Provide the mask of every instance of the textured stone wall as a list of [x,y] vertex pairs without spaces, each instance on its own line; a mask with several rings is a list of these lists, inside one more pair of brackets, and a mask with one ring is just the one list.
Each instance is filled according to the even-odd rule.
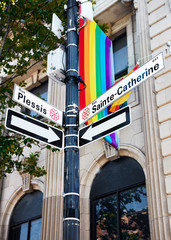
[[148,11],[148,16],[150,28],[151,47],[152,53],[154,56],[162,51],[164,55],[165,61],[165,69],[159,73],[155,77],[155,89],[157,108],[157,112],[159,128],[160,145],[163,164],[165,185],[166,185],[166,195],[168,208],[168,212],[170,221],[170,227],[171,225],[171,54],[166,44],[171,38],[171,14],[170,1],[166,0],[154,1],[156,0],[148,1],[147,7]]

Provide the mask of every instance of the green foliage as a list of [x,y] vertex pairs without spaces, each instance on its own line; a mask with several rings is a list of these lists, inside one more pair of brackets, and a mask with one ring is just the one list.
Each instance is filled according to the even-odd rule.
[[107,33],[109,29],[109,24],[107,23],[101,24],[97,23],[99,22],[94,16],[94,20],[102,30],[104,33]]
[[22,167],[18,168],[17,170],[21,171],[23,173],[28,173],[28,172],[32,175],[37,176],[35,177],[39,177],[46,174],[46,172],[44,168],[44,166],[41,168],[37,166],[37,163],[39,159],[39,152],[35,152],[37,153],[31,153],[29,157],[25,158],[25,160]]
[[34,176],[38,177],[44,175],[46,172],[43,167],[41,168],[37,166],[37,165],[39,154],[38,152],[35,153],[31,153],[29,157],[25,158],[24,157],[23,151],[25,147],[30,148],[32,147],[32,144],[37,145],[38,145],[38,143],[32,139],[23,137],[24,136],[17,135],[11,132],[6,130],[2,124],[0,130],[1,134],[0,139],[0,178],[4,176],[6,176],[7,173],[11,173],[15,170],[17,170],[24,173],[27,172]]
[[[58,39],[51,31],[52,14],[55,12],[65,25],[64,7],[66,0],[27,0],[29,1],[21,0],[16,1],[14,0],[0,1],[0,74],[4,73],[8,76],[5,78],[0,78],[0,178],[8,173],[12,173],[15,169],[23,173],[27,172],[34,176],[38,177],[46,174],[44,167],[41,168],[37,165],[39,157],[39,152],[31,153],[29,157],[25,158],[23,152],[25,147],[32,149],[31,148],[33,144],[39,146],[38,142],[7,130],[4,125],[6,108],[14,108],[17,104],[12,100],[13,88],[14,86],[12,81],[15,77],[20,76],[27,72],[28,69],[32,67],[35,63],[45,61],[49,51],[57,48],[60,43],[64,43],[64,39]],[[49,145],[47,148],[53,151],[58,151],[58,149],[52,149]],[[25,87],[25,82],[21,82],[20,86]]]
[[[58,39],[53,33],[50,28],[52,20],[52,14],[56,13],[60,19],[64,21],[64,10],[63,6],[66,1],[58,0],[59,1],[54,0],[50,1],[40,0],[29,0],[27,1],[23,0],[19,0],[13,4],[11,0],[7,0],[9,1],[5,1],[5,8],[0,7],[0,38],[2,41],[0,39],[0,66],[3,66],[3,71],[9,75],[15,74],[20,75],[26,72],[27,68],[30,66],[31,60],[38,61],[42,60],[47,54],[51,50],[56,49],[58,44],[65,41],[62,39]],[[3,4],[1,0],[1,5]],[[14,59],[15,61],[15,66],[14,63]]]

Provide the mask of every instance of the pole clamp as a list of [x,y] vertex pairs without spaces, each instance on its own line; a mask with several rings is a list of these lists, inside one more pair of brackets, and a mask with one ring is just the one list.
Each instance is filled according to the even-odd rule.
[[77,44],[72,43],[70,44],[69,44],[65,47],[67,48],[71,46],[78,47]]
[[75,124],[65,124],[65,127],[77,127],[79,125]]
[[71,31],[76,31],[76,30],[75,26],[74,28],[71,28],[67,29],[66,33],[70,32]]
[[64,136],[67,137],[77,137],[78,139],[78,135],[76,134],[68,134]]
[[80,219],[72,217],[66,217],[68,218],[64,218],[63,221],[74,221],[72,220],[80,222]]
[[80,196],[79,193],[71,192],[67,193],[64,193],[63,196],[64,197],[71,195],[75,195],[79,197]]
[[79,109],[79,107],[75,104],[71,105],[67,105],[66,108],[70,108],[71,107]]
[[78,149],[80,147],[75,145],[71,145],[69,146],[65,146],[64,149],[70,148],[74,148]]
[[69,69],[65,72],[71,72],[72,71],[78,73],[78,70],[74,69]]
[[76,112],[75,108],[72,109],[65,112],[68,113],[77,113],[77,110]]

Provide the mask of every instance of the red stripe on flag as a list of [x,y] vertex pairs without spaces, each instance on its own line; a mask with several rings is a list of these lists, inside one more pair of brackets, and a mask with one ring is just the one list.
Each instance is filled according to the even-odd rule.
[[[79,77],[80,75],[82,79],[85,83],[84,74],[84,26],[81,30],[80,28],[79,35]],[[85,90],[79,92],[79,108],[80,110],[85,107]],[[80,18],[79,23],[79,27],[82,27],[84,24],[84,19]],[[83,84],[79,83],[79,89],[83,89]]]

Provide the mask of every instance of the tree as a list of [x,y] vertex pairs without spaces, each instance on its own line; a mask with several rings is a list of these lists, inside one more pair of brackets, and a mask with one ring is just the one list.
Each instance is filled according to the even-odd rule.
[[[13,107],[17,104],[12,101],[13,87],[13,82],[16,77],[24,74],[29,69],[38,62],[43,62],[46,58],[47,55],[50,50],[56,49],[59,44],[64,43],[64,38],[59,39],[53,34],[50,28],[53,13],[56,13],[61,20],[65,23],[64,5],[66,1],[58,0],[27,0],[29,1],[21,0],[5,0],[0,2],[0,177],[6,176],[6,173],[10,173],[15,169],[24,172],[28,172],[32,175],[37,176],[45,175],[46,171],[42,168],[38,167],[37,164],[39,153],[31,153],[29,157],[23,162],[21,160],[24,148],[27,147],[31,148],[33,143],[38,145],[38,142],[32,140],[6,130],[4,126],[5,113],[6,107]],[[20,84],[24,86],[24,82]]]
[[[61,44],[65,44],[65,38],[58,39],[53,33],[50,28],[52,19],[52,14],[55,13],[62,20],[65,30],[66,22],[66,17],[64,9],[64,4],[66,4],[68,0],[4,0],[0,0],[0,177],[4,176],[8,173],[10,173],[15,169],[20,171],[27,172],[35,176],[40,176],[45,174],[45,170],[38,167],[37,165],[38,157],[38,153],[31,154],[29,158],[25,159],[24,163],[20,160],[23,155],[23,149],[26,147],[31,147],[33,143],[38,145],[38,143],[32,140],[10,132],[6,130],[4,126],[5,113],[6,107],[13,107],[17,104],[12,101],[13,87],[13,83],[16,77],[21,76],[25,73],[32,67],[40,61],[42,65],[46,64],[46,57],[50,50],[56,49]],[[108,25],[104,24],[100,25],[104,31],[107,31]],[[24,82],[20,84],[24,86]],[[14,156],[16,156],[16,160],[14,160]],[[51,148],[48,145],[47,148]]]

